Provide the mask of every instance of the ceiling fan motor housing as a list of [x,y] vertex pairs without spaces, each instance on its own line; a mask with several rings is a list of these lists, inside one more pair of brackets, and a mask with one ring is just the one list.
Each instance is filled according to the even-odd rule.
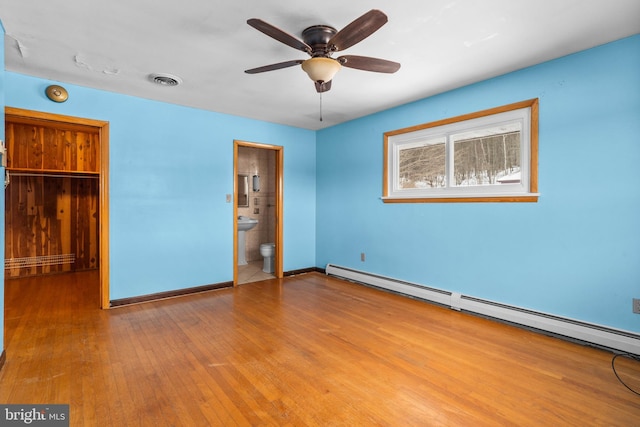
[[312,57],[329,57],[332,51],[331,46],[328,46],[328,43],[337,32],[335,28],[325,25],[315,25],[305,29],[302,33],[303,41],[313,49],[309,52]]

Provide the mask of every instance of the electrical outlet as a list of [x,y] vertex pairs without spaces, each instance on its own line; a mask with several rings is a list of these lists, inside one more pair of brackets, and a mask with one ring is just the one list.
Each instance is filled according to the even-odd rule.
[[365,262],[366,257],[364,252],[362,252],[360,257],[362,262]]
[[640,298],[633,298],[633,313],[640,314]]

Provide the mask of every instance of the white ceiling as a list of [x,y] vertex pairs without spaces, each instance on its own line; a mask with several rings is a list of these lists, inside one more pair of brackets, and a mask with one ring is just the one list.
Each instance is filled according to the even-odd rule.
[[[356,118],[635,34],[640,33],[640,0],[377,0],[325,0],[312,2],[305,0],[190,0],[177,3],[169,0],[0,0],[0,17],[5,29],[5,56],[6,70],[77,85],[315,130]],[[322,95],[323,121],[319,120],[320,97],[313,83],[298,66],[254,75],[244,73],[245,69],[296,59],[307,59],[306,54],[276,41],[246,24],[248,18],[259,18],[298,37],[306,27],[319,24],[331,25],[339,30],[374,7],[388,14],[389,22],[368,38],[343,53],[377,57],[401,63],[401,68],[396,74],[382,74],[343,68],[334,78],[331,91]],[[174,88],[151,83],[147,76],[152,73],[168,73],[181,77],[184,83]]]

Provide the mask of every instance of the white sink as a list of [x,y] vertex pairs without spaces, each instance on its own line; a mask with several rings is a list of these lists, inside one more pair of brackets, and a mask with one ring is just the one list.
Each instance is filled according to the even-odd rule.
[[239,216],[238,221],[238,231],[246,231],[250,230],[255,227],[258,223],[258,221],[259,220],[244,216]]
[[246,249],[245,232],[250,230],[254,228],[258,223],[259,220],[244,216],[239,216],[237,221],[238,235],[238,265],[247,265],[246,256]]

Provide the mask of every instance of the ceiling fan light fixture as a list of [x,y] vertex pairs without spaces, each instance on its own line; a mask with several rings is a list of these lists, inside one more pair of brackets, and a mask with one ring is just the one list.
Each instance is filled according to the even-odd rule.
[[341,65],[337,60],[324,57],[314,57],[304,61],[301,65],[303,69],[313,82],[328,82],[332,80],[335,75],[340,69]]

